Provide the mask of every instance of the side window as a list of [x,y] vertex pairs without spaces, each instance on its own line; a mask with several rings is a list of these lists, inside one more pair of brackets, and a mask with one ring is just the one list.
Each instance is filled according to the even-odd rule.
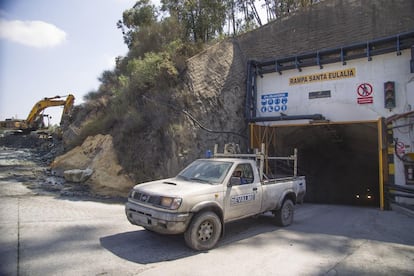
[[234,171],[232,177],[241,179],[240,180],[240,185],[253,183],[254,178],[253,174],[253,170],[250,164],[239,164]]

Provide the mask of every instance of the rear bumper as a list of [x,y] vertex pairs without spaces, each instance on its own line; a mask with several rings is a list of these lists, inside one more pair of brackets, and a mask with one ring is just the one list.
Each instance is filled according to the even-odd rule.
[[180,234],[185,232],[193,214],[187,213],[174,213],[160,210],[148,207],[135,203],[131,201],[128,201],[125,206],[125,211],[127,218],[131,224],[138,225],[155,232],[163,234]]

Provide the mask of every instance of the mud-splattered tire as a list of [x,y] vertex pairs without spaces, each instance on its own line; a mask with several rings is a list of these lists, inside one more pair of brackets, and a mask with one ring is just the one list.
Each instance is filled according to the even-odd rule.
[[280,226],[286,226],[290,225],[293,221],[294,215],[294,206],[293,202],[289,199],[286,199],[283,203],[281,208],[275,212],[275,214],[276,224]]
[[218,241],[220,237],[222,229],[222,224],[220,220],[216,214],[212,212],[203,212],[196,215],[192,220],[188,228],[184,234],[185,241],[188,246],[193,249],[200,251],[204,250],[208,250],[214,247]]

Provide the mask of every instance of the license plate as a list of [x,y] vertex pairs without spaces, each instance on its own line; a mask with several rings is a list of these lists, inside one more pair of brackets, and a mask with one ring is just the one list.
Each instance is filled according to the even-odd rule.
[[136,214],[133,214],[134,221],[138,224],[143,225],[149,225],[148,220],[149,219],[145,216]]

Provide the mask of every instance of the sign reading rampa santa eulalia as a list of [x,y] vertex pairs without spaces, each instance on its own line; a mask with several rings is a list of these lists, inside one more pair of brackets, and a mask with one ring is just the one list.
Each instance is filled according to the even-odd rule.
[[334,71],[319,73],[307,75],[293,77],[289,78],[289,85],[295,85],[324,81],[337,80],[347,78],[351,78],[356,76],[356,69],[354,68],[349,68],[347,69]]

